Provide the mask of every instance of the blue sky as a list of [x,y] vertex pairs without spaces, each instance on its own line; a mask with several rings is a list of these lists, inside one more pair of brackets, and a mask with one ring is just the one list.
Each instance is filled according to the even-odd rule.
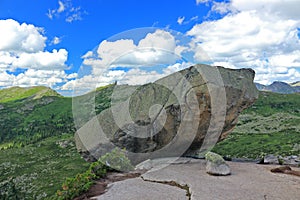
[[[300,1],[294,0],[287,1],[279,0],[262,1],[230,0],[224,1],[202,0],[190,0],[174,1],[164,0],[140,1],[136,0],[120,1],[96,0],[0,0],[0,56],[0,87],[43,85],[51,87],[66,95],[70,95],[73,87],[81,88],[88,90],[95,86],[104,85],[117,80],[126,83],[134,84],[146,81],[152,81],[163,76],[186,67],[194,63],[201,62],[233,68],[252,67],[256,72],[256,81],[264,84],[268,84],[276,80],[291,82],[300,80],[300,43],[299,39],[300,15],[297,9],[300,5]],[[151,47],[164,49],[184,57],[190,57],[189,61],[177,60],[161,51],[150,52],[140,48]],[[103,69],[103,65],[127,51],[139,51],[119,59],[114,66]],[[153,61],[153,57],[157,58],[154,65],[150,68],[139,68],[147,61]],[[121,32],[143,27],[155,27],[155,29],[142,29],[125,33]],[[153,70],[160,61],[160,70]],[[176,32],[182,33],[181,37],[177,39]],[[142,60],[134,64],[133,58]],[[178,41],[186,43],[186,45],[179,44]],[[144,41],[139,44],[140,39]]]

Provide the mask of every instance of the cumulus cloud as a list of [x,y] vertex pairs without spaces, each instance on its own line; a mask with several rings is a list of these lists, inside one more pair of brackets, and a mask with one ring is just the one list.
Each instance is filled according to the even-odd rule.
[[62,70],[42,70],[28,69],[28,70],[15,76],[13,80],[13,85],[23,86],[34,85],[43,85],[55,88],[58,83],[63,83],[69,80],[69,76],[77,76],[74,74],[68,75]]
[[63,69],[66,67],[65,62],[67,61],[68,53],[65,49],[55,50],[55,49],[51,52],[46,52],[48,51],[41,52],[41,51],[34,53],[29,53],[31,54],[25,53],[21,53],[11,64],[12,67],[17,68],[21,68],[42,69]]
[[[0,20],[0,29],[4,31],[0,31],[0,87],[5,87],[17,85],[21,86],[44,85],[54,87],[58,84],[63,83],[69,80],[76,78],[77,74],[66,74],[64,70],[67,68],[66,63],[68,56],[67,50],[63,49],[54,49],[51,51],[45,51],[45,43],[47,39],[44,35],[43,29],[30,24],[22,23],[23,24],[11,19]],[[14,73],[17,71],[22,71],[22,73]]]
[[73,6],[73,4],[71,0],[67,0],[63,1],[58,1],[58,5],[59,7],[55,9],[48,9],[48,11],[46,14],[49,19],[58,18],[63,14],[64,14],[66,23],[67,22],[70,23],[74,21],[78,21],[82,20],[82,16],[87,14],[87,12],[83,10],[80,6],[77,7]]
[[44,49],[46,37],[42,36],[43,30],[43,29],[38,27],[32,26],[34,25],[24,23],[20,24],[16,21],[12,19],[9,19],[5,20],[0,20],[0,29],[1,27],[0,35],[0,51],[23,52],[28,52],[28,53],[40,51]]
[[108,84],[117,81],[121,84],[142,84],[153,81],[182,68],[179,66],[186,66],[182,64],[176,62],[181,60],[181,54],[187,50],[187,46],[180,45],[174,35],[165,30],[158,29],[147,34],[137,42],[132,39],[122,39],[111,41],[103,40],[95,51],[89,51],[81,57],[84,59],[83,64],[83,68],[87,66],[92,69],[89,74],[69,82],[62,86],[62,90],[69,90],[75,86],[86,92],[96,87]]
[[191,66],[191,63],[183,62],[185,63],[175,63],[177,64],[167,66],[160,72],[153,70],[149,71],[141,68],[132,68],[128,71],[122,70],[107,70],[96,76],[94,74],[90,74],[77,79],[69,81],[60,88],[63,90],[71,90],[75,89],[76,95],[88,92],[98,87],[102,86],[107,85],[116,81],[120,84],[139,85],[144,84],[155,81],[170,74],[185,68]]
[[222,14],[226,14],[230,12],[235,12],[237,11],[233,5],[232,7],[232,4],[225,2],[213,2],[213,4],[211,9],[214,13],[215,12]]
[[154,33],[148,33],[145,38],[139,41],[138,47],[143,48],[154,48],[163,49],[171,52],[175,50],[176,44],[175,37],[170,33],[166,31],[157,29]]
[[[227,3],[219,3],[213,2],[212,11],[227,15],[217,20],[206,21],[196,25],[186,33],[194,38],[194,43],[198,44],[212,59],[217,64],[222,64],[231,68],[250,67],[257,71],[256,81],[263,83],[270,83],[276,80],[282,80],[290,82],[290,80],[298,78],[300,65],[299,61],[300,57],[299,53],[300,45],[298,28],[300,27],[300,14],[295,10],[300,6],[300,2],[295,0],[288,1],[276,0],[265,1],[255,0],[250,2],[245,0],[233,0]],[[196,48],[194,58],[198,60]]]
[[233,7],[240,11],[245,11],[254,10],[258,11],[261,15],[269,15],[269,17],[276,17],[276,16],[286,20],[289,19],[295,19],[299,20],[300,16],[299,10],[300,2],[297,0],[287,0],[289,1],[283,0],[254,0],[250,1],[244,0],[233,0],[230,2]]
[[13,84],[13,83],[15,76],[11,74],[9,74],[5,71],[1,72],[0,70],[0,85],[1,87],[5,87],[12,86]]
[[132,39],[121,39],[114,41],[109,41],[105,40],[101,42],[97,49],[96,56],[90,51],[85,54],[82,58],[84,58],[83,65],[90,66],[94,69],[93,73],[96,74],[103,73],[103,70],[119,65],[135,67],[146,66],[158,64],[171,64],[176,62],[176,60],[180,59],[180,54],[188,48],[176,44],[176,40],[174,36],[168,32],[163,30],[157,30],[153,33],[149,33],[136,44],[134,42]]

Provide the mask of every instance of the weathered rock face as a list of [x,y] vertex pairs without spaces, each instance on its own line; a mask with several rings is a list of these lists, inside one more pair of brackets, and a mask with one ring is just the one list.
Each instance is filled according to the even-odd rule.
[[196,65],[175,73],[151,83],[139,87],[135,86],[115,86],[114,92],[112,96],[112,107],[104,111],[80,128],[75,135],[77,147],[81,152],[87,152],[96,159],[104,153],[115,147],[125,148],[129,153],[129,157],[133,158],[137,161],[155,157],[165,157],[187,155],[192,155],[200,149],[203,151],[209,150],[215,143],[225,138],[237,123],[237,119],[240,112],[251,105],[258,97],[258,92],[253,82],[255,72],[251,69],[240,69],[234,70],[221,67],[214,67],[206,65]]

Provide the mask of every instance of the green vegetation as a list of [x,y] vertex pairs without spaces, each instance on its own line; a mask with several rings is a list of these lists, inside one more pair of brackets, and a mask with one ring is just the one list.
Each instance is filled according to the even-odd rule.
[[60,200],[65,200],[72,199],[87,191],[94,184],[94,180],[105,177],[107,172],[112,171],[128,171],[133,170],[133,166],[131,165],[130,161],[126,156],[125,151],[115,148],[109,153],[107,153],[101,157],[98,161],[91,164],[87,171],[78,174],[73,178],[67,178],[63,184],[61,190],[56,191],[56,197]]
[[[75,131],[72,108],[72,98],[61,97],[54,91],[47,88],[47,92],[40,96],[41,92],[41,88],[45,90],[45,87],[34,87],[31,89],[27,89],[21,88],[22,92],[24,90],[26,94],[30,93],[29,97],[23,99],[24,95],[18,96],[13,93],[18,92],[20,88],[14,87],[15,88],[0,90],[0,98],[1,99],[5,99],[1,95],[8,96],[15,96],[14,100],[8,102],[0,103],[0,113],[1,117],[0,122],[0,150],[10,148],[14,146],[17,147],[21,147],[28,144],[32,144],[51,136],[60,135],[63,133],[74,133]],[[110,106],[110,98],[113,91],[114,85],[109,85],[97,89],[96,91],[76,98],[80,104],[80,115],[84,120],[78,124],[84,124],[93,117],[90,111],[95,110],[97,114]],[[86,118],[82,117],[86,113]]]
[[221,155],[231,158],[249,158],[256,159],[260,158],[265,155],[270,154],[285,156],[290,155],[300,155],[300,150],[296,150],[293,148],[296,144],[300,144],[300,132],[291,132],[289,133],[270,133],[266,134],[256,133],[231,133],[228,138],[223,141],[219,143],[215,146],[213,151]]
[[300,155],[300,150],[294,147],[300,144],[300,94],[280,94],[268,92],[260,92],[259,98],[252,107],[246,110],[240,115],[238,124],[233,133],[229,134],[228,138],[218,144],[214,147],[213,151],[221,155],[234,158],[252,158],[254,159],[259,158],[267,154],[272,154],[284,156],[291,155]]
[[[74,133],[75,130],[72,115],[72,98],[67,98],[47,96],[37,99],[26,99],[18,101],[14,101],[1,104],[0,115],[1,115],[0,124],[1,135],[0,136],[0,143],[12,144],[16,146],[22,146],[36,142],[53,135],[59,135],[63,133]],[[2,148],[6,148],[12,145],[6,146],[2,144]]]
[[[23,88],[13,87],[14,88],[0,90],[0,131],[0,199],[48,199],[55,194],[67,177],[72,177],[79,173],[85,172],[89,165],[81,158],[76,149],[73,139],[73,135],[75,131],[72,109],[72,98],[68,98],[62,97],[48,88],[42,87]],[[112,89],[111,85],[106,87],[100,88],[96,91],[96,105],[102,105],[96,109],[98,113],[110,105],[110,96]],[[64,147],[63,143],[66,143],[67,147]]]
[[277,113],[288,113],[296,116],[300,116],[300,93],[288,94],[281,94],[269,92],[260,92],[259,98],[251,108],[244,110],[244,114],[252,114],[259,115],[267,117]]
[[206,160],[216,164],[221,164],[225,163],[224,159],[219,155],[213,152],[208,152],[205,154],[205,158]]
[[47,87],[41,86],[37,86],[33,87],[24,88],[20,87],[13,87],[6,89],[4,89],[0,90],[0,103],[2,103],[12,101],[21,100],[27,98],[37,99],[42,97],[45,96],[60,96],[58,93],[51,89]]
[[[21,148],[13,148],[0,151],[0,199],[5,199],[9,200],[14,199],[48,199],[55,194],[67,177],[71,177],[78,173],[82,172],[88,168],[89,164],[82,159],[78,153],[74,144],[73,135],[66,135],[50,137],[34,144],[27,145]],[[12,195],[17,195],[22,198],[15,197]]]

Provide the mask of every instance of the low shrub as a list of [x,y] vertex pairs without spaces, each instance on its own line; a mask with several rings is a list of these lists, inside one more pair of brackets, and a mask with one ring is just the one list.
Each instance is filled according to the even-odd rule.
[[86,172],[78,174],[73,178],[67,178],[62,185],[62,189],[57,191],[56,195],[56,199],[61,200],[65,200],[72,199],[76,197],[89,190],[89,188],[93,185],[95,180],[99,178],[102,178],[106,176],[107,172],[112,171],[129,171],[134,169],[134,168],[127,157],[124,150],[122,150],[115,148],[111,152],[104,155],[100,157],[98,161],[91,164]]

